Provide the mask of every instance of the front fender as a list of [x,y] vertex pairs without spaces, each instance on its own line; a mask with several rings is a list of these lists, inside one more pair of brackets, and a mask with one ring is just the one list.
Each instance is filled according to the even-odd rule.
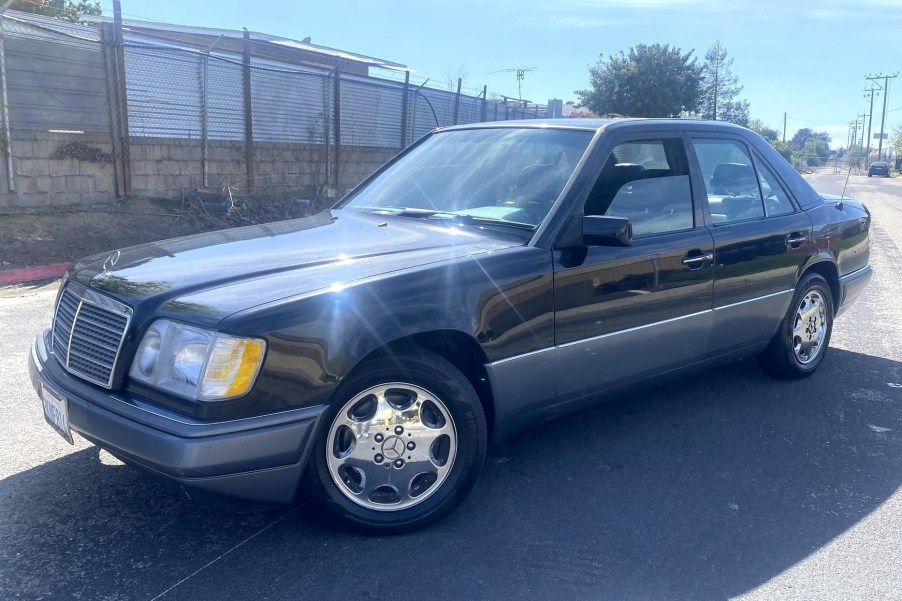
[[267,356],[252,401],[257,409],[276,410],[327,403],[342,380],[371,352],[400,339],[435,331],[455,331],[476,341],[482,350],[483,360],[491,362],[553,345],[553,297],[550,252],[530,247],[517,247],[486,255],[423,267],[326,290],[315,294],[270,304],[230,316],[220,327],[225,331],[266,337],[268,344]]

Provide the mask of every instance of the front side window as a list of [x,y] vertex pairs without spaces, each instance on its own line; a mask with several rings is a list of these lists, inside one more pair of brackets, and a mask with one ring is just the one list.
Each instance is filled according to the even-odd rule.
[[595,132],[552,128],[485,128],[468,130],[456,130],[434,134],[401,158],[344,203],[343,207],[372,212],[485,224],[491,223],[532,229],[541,223],[562,191],[589,145]]
[[628,142],[617,145],[608,157],[600,175],[589,195],[584,210],[585,215],[604,215],[630,218],[632,224],[633,234],[637,236],[691,229],[694,223],[692,197],[687,165],[681,139],[669,139]]
[[731,140],[694,139],[692,143],[704,180],[711,219],[714,224],[728,223],[764,217],[765,213],[757,176],[747,149],[742,143]]

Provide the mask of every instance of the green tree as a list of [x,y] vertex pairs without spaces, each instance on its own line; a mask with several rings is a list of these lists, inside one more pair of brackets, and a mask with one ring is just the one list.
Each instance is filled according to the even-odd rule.
[[801,150],[809,140],[813,139],[825,142],[828,147],[832,137],[826,131],[816,132],[808,128],[802,128],[796,132],[789,143],[795,150]]
[[749,121],[745,127],[759,134],[768,141],[772,143],[780,139],[780,134],[779,130],[766,126],[760,119],[754,119]]
[[102,5],[99,1],[79,0],[16,0],[10,8],[24,12],[53,17],[63,21],[78,22],[82,14],[93,15],[102,15]]
[[894,141],[894,148],[896,157],[902,157],[902,125],[895,128],[892,134]]
[[749,102],[737,98],[743,87],[738,83],[738,79],[732,72],[733,59],[729,57],[726,49],[721,42],[717,41],[706,52],[702,69],[700,108],[700,116],[704,119],[725,121],[743,126],[747,125],[749,118]]
[[844,158],[846,165],[857,165],[860,167],[863,163],[862,159],[865,153],[864,149],[859,145],[855,145],[848,148],[844,154]]
[[781,141],[773,140],[771,144],[788,162],[793,163],[794,161],[794,151],[788,144]]
[[799,152],[800,158],[810,166],[819,166],[824,164],[828,161],[830,154],[829,144],[820,138],[809,138],[804,144]]
[[640,44],[631,48],[628,53],[621,52],[606,59],[602,54],[597,64],[589,69],[591,88],[575,92],[579,98],[579,104],[586,106],[596,114],[614,113],[637,117],[666,117],[677,116],[685,111],[694,112],[698,107],[701,68],[693,56],[693,51],[683,53],[679,48],[658,44],[648,45]]

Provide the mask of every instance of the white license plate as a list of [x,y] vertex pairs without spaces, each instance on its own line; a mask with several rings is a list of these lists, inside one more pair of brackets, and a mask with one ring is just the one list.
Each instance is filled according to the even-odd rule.
[[43,405],[45,419],[59,434],[71,444],[74,444],[68,420],[68,404],[65,398],[42,384],[41,389],[41,397]]

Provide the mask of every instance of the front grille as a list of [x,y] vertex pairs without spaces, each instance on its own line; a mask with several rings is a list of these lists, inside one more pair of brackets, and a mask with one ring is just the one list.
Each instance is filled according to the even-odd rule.
[[88,381],[107,388],[111,388],[114,371],[124,336],[130,320],[131,310],[125,305],[88,289],[74,282],[69,282],[60,296],[53,324],[53,350],[59,361],[70,373]]

